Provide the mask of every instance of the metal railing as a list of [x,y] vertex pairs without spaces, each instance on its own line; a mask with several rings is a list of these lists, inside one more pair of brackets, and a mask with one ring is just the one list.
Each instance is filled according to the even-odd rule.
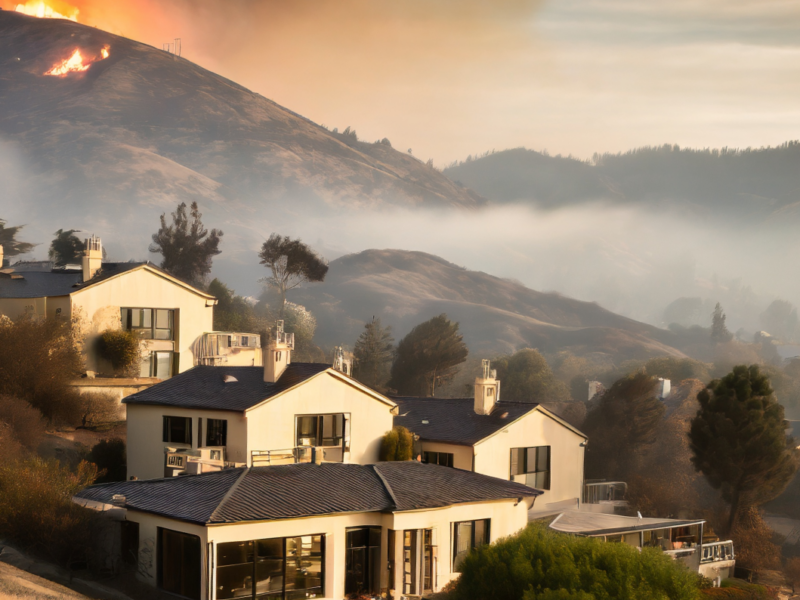
[[701,562],[704,563],[735,560],[735,556],[733,543],[730,539],[726,541],[722,541],[704,544],[703,543],[702,550]]
[[255,450],[251,451],[251,459],[250,464],[254,467],[259,466],[280,465],[313,462],[315,453],[321,453],[321,462],[343,462],[344,458],[344,449],[340,446],[323,447],[299,446],[294,448],[270,450]]

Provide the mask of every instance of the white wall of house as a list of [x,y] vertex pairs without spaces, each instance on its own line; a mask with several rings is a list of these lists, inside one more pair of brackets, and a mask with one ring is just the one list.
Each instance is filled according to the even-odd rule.
[[14,320],[24,315],[29,314],[35,317],[45,317],[52,318],[57,315],[57,310],[62,309],[59,314],[62,318],[69,319],[71,315],[70,311],[71,307],[69,296],[54,296],[56,297],[38,298],[0,298],[0,314],[8,317]]
[[585,448],[580,445],[586,439],[563,424],[542,412],[534,411],[519,419],[500,431],[476,444],[475,449],[475,472],[504,479],[510,479],[510,452],[511,448],[526,447],[551,446],[550,466],[551,474],[551,486],[536,502],[537,506],[581,498],[584,475],[584,454]]

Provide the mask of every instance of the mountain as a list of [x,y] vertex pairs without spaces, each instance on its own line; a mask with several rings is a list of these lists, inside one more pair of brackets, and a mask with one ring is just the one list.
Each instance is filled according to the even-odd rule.
[[399,341],[412,327],[438,314],[446,313],[451,320],[457,321],[473,356],[479,354],[488,357],[531,346],[545,352],[569,350],[578,355],[601,353],[613,361],[664,355],[683,356],[680,351],[669,345],[671,333],[615,314],[594,303],[579,301],[556,294],[534,291],[516,282],[465,269],[431,254],[398,250],[369,250],[333,260],[324,283],[307,285],[292,292],[289,299],[308,308],[318,319],[317,343],[324,345],[353,344],[363,329],[363,324],[374,316],[393,328],[394,337]]
[[[96,232],[123,249],[117,253],[126,258],[133,252],[131,238],[154,232],[160,212],[173,210],[179,201],[198,201],[209,222],[215,221],[244,238],[243,247],[270,234],[270,228],[303,214],[384,206],[477,207],[484,200],[408,154],[395,151],[389,143],[359,142],[351,132],[334,133],[263,97],[176,55],[90,27],[60,19],[40,19],[0,10],[0,175],[4,182],[5,201],[1,218],[16,218],[47,238],[54,229],[70,227]],[[89,68],[56,76],[44,73],[75,56],[76,49],[81,54],[76,64]]]

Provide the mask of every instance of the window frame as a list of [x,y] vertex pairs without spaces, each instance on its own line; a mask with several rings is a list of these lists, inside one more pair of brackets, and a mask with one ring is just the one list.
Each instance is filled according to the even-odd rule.
[[[433,464],[450,468],[454,468],[454,453],[441,452],[435,451],[422,451],[422,462],[428,464]],[[435,455],[436,461],[429,460]],[[446,457],[444,463],[442,462],[442,457]]]
[[[524,447],[510,448],[510,456],[509,471],[511,480],[518,475],[533,475],[535,480],[541,475],[543,480],[542,485],[536,485],[540,482],[535,482],[534,487],[544,490],[550,490],[552,473],[551,463],[552,455],[552,446],[548,445],[544,446]],[[546,468],[539,470],[539,453],[546,449]],[[533,470],[530,469],[529,462],[529,454],[531,450],[535,450],[535,457],[533,461]],[[517,467],[516,473],[514,469],[515,462]],[[518,454],[515,461],[515,453]]]
[[[349,413],[321,413],[317,414],[295,414],[295,446],[299,448],[324,447],[325,448],[337,448],[341,447],[344,451],[346,441],[347,425]],[[341,417],[341,426],[340,435],[334,435],[331,439],[341,438],[338,444],[324,444],[324,417]],[[315,419],[314,443],[310,445],[300,443],[301,436],[300,429],[300,419]],[[304,435],[303,438],[310,438],[312,435]]]
[[[122,329],[136,332],[142,339],[164,341],[175,341],[176,335],[176,314],[178,309],[164,308],[124,307],[120,307],[120,321]],[[149,326],[140,325],[136,326],[133,325],[133,320],[134,311],[139,311],[140,317],[138,322],[143,323],[145,313],[149,313]],[[158,318],[159,312],[167,312],[168,328],[158,327]],[[168,331],[167,337],[159,337],[158,332]]]
[[[379,525],[347,527],[345,531],[345,595],[355,594],[380,595],[381,587],[381,551],[383,540],[383,527]],[[371,589],[348,590],[350,575],[349,571],[350,567],[351,551],[354,551],[364,549],[364,578],[373,580]],[[350,534],[357,532],[361,531],[366,539],[366,545],[356,546],[350,546]],[[376,529],[378,533],[378,545],[372,544],[372,534]],[[372,550],[377,548],[377,559],[373,563]]]
[[[227,446],[227,431],[228,419],[217,419],[207,418],[205,421],[205,447],[223,447]],[[213,431],[218,437],[213,440],[211,438],[212,430],[217,428],[219,423],[222,423],[218,431]],[[221,439],[222,443],[212,443],[220,440]],[[215,423],[212,429],[212,422]]]
[[460,564],[460,560],[457,564],[458,559],[459,525],[471,524],[469,546],[464,557],[477,548],[475,540],[476,538],[476,523],[484,523],[484,541],[482,545],[491,543],[491,518],[485,518],[466,521],[453,522],[451,525],[452,536],[451,572],[455,573],[459,572]]
[[[192,447],[192,438],[193,418],[189,417],[172,415],[162,415],[162,440],[164,443],[175,444],[183,444]],[[183,419],[187,424],[184,430],[185,432],[183,441],[180,441],[171,439],[172,428],[170,419]]]

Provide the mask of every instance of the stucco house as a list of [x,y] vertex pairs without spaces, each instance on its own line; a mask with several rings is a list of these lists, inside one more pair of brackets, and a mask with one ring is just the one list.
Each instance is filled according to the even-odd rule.
[[230,598],[344,598],[352,594],[390,594],[393,598],[418,597],[436,592],[457,576],[460,562],[471,549],[517,532],[527,524],[527,512],[540,492],[524,485],[455,469],[409,461],[367,465],[324,463],[299,464],[231,469],[196,476],[95,485],[76,494],[74,502],[103,511],[120,522],[112,553],[135,566],[139,579],[164,591],[195,600],[220,600]]
[[585,447],[588,441],[587,436],[552,412],[537,404],[500,401],[500,383],[489,367],[488,361],[484,361],[484,374],[475,381],[475,395],[471,398],[444,398],[392,397],[399,407],[393,424],[405,426],[421,440],[421,461],[456,468],[526,484],[544,492],[536,505],[536,513],[554,513],[580,506],[583,496]]

